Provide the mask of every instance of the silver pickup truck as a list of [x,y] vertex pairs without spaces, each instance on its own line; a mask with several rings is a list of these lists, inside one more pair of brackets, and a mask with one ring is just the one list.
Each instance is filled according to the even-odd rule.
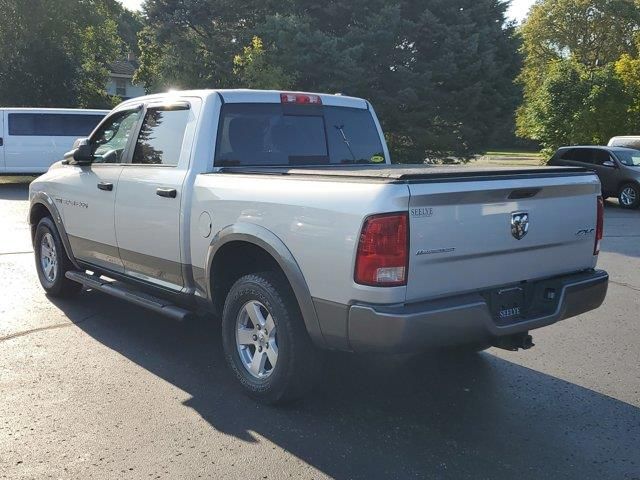
[[598,307],[606,296],[607,272],[595,269],[603,227],[603,208],[598,178],[588,170],[572,168],[489,169],[391,164],[388,149],[372,106],[365,100],[337,95],[239,90],[169,92],[130,100],[115,108],[87,139],[78,139],[73,150],[30,185],[30,219],[39,279],[48,295],[76,295],[84,285],[175,318],[222,318],[223,347],[228,363],[246,391],[262,401],[274,403],[298,398],[311,388],[321,369],[321,348],[359,352],[416,352],[437,347],[458,346],[480,349],[493,345],[512,350],[532,347],[530,331]]

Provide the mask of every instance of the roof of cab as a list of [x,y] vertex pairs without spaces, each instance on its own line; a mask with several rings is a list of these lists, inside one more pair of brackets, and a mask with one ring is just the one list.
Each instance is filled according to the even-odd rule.
[[204,98],[215,95],[219,95],[225,103],[281,103],[280,93],[292,93],[308,95],[318,95],[322,100],[323,105],[332,106],[340,106],[365,109],[369,109],[369,103],[364,99],[336,94],[275,90],[230,89],[204,89],[198,90],[171,91],[134,98],[121,103],[118,107],[138,104],[142,102],[153,101],[168,99],[172,97],[183,97],[188,96]]
[[637,149],[619,146],[593,145],[574,145],[572,146],[567,146],[559,147],[557,151],[564,151],[569,149],[584,148],[601,149],[609,151],[637,151]]

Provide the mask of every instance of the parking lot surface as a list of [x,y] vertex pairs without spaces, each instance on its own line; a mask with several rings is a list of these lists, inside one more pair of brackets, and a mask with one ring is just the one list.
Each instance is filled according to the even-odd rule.
[[325,374],[316,392],[308,400],[287,408],[262,407],[241,394],[223,361],[219,327],[213,322],[178,323],[96,292],[85,292],[72,302],[46,298],[37,280],[26,218],[28,206],[26,180],[4,180],[0,189],[0,478],[161,478],[172,479],[223,478],[262,479],[309,478],[415,479],[513,478],[640,479],[640,211],[625,211],[609,200],[605,212],[605,234],[599,266],[609,271],[611,278],[608,297],[600,309],[532,333],[537,347],[518,354],[495,349],[473,356],[431,355],[404,357],[328,355]]

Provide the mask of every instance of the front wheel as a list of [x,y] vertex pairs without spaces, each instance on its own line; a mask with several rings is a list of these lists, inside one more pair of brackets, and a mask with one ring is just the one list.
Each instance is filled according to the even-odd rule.
[[67,279],[65,275],[67,271],[74,269],[65,251],[57,229],[50,216],[41,219],[36,228],[34,243],[34,249],[37,273],[41,284],[48,295],[59,297],[66,297],[74,295],[81,291],[82,285]]
[[320,355],[307,333],[297,302],[286,279],[278,272],[264,272],[243,276],[233,285],[225,302],[222,324],[223,346],[227,362],[247,393],[262,402],[269,404],[282,403],[300,398],[310,391],[320,373]]
[[637,185],[629,183],[625,185],[620,189],[618,197],[619,203],[621,207],[629,209],[634,209],[640,207],[640,189]]

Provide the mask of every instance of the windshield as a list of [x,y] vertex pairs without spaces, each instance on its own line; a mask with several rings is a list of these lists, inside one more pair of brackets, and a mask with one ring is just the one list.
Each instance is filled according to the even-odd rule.
[[619,151],[615,152],[616,155],[620,162],[628,166],[640,166],[640,150],[629,150],[625,151]]
[[221,116],[216,151],[215,166],[251,165],[290,166],[342,164],[376,164],[385,163],[385,157],[379,134],[370,112],[365,109],[325,106],[290,106],[279,104],[266,104],[230,103],[223,106]]

